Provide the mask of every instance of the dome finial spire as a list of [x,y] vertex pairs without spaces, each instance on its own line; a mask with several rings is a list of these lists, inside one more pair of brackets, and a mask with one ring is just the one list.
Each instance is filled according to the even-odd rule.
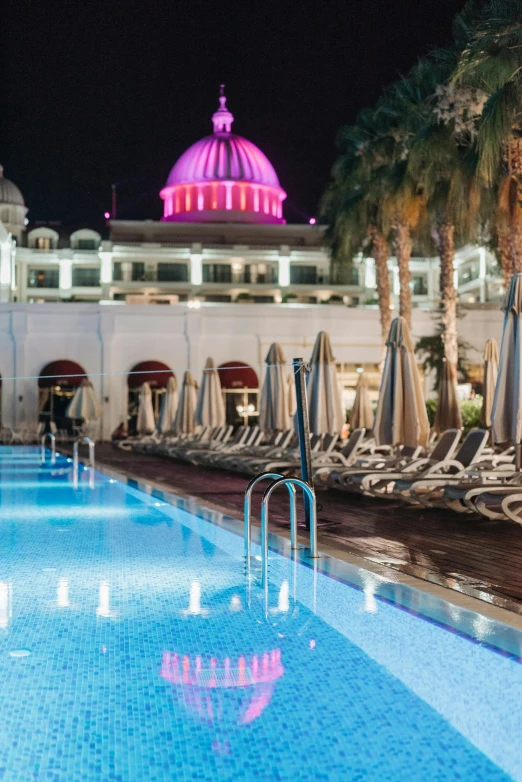
[[234,122],[234,117],[230,111],[226,108],[226,97],[224,93],[225,85],[221,83],[220,87],[219,102],[220,105],[218,109],[213,115],[212,119],[214,127],[214,133],[224,133],[222,132],[230,133],[233,120]]

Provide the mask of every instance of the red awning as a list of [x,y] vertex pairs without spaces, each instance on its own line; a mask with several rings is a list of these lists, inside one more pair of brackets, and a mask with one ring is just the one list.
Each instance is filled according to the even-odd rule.
[[57,360],[46,365],[41,371],[38,383],[39,387],[44,388],[56,385],[67,387],[76,387],[80,385],[86,373],[82,366],[73,361],[67,360]]
[[162,362],[152,360],[138,363],[131,369],[131,373],[128,376],[128,387],[131,389],[138,389],[145,381],[152,387],[166,387],[169,379],[173,374],[172,370]]
[[254,369],[246,364],[236,361],[232,361],[219,365],[219,374],[222,388],[229,389],[240,389],[245,388],[257,389],[259,386],[258,378]]

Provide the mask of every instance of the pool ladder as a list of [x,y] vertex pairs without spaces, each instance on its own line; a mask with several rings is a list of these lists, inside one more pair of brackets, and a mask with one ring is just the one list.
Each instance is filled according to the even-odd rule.
[[89,451],[89,464],[88,468],[90,472],[89,477],[89,484],[92,489],[94,486],[95,454],[95,443],[89,436],[81,436],[74,442],[73,449],[73,479],[75,488],[78,487],[79,453],[79,448],[80,444],[85,443],[88,445]]
[[254,477],[249,483],[245,492],[244,501],[244,554],[248,573],[250,564],[251,536],[251,500],[253,488],[260,482],[271,479],[272,481],[263,494],[261,506],[261,544],[262,582],[266,585],[268,581],[268,541],[269,501],[274,491],[281,486],[286,486],[289,492],[290,508],[290,532],[291,550],[298,549],[297,538],[296,487],[300,487],[309,503],[310,509],[310,558],[318,558],[317,543],[317,512],[315,492],[307,483],[297,477],[285,477],[277,473],[267,472]]
[[43,464],[46,459],[46,451],[45,444],[47,439],[50,439],[51,443],[51,462],[53,465],[56,461],[56,439],[54,434],[50,433],[47,433],[42,436],[41,441],[41,459]]

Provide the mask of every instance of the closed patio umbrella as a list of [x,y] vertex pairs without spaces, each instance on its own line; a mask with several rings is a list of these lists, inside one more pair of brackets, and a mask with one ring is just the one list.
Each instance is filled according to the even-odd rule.
[[155,428],[155,422],[152,401],[152,394],[150,386],[147,382],[144,382],[140,388],[138,413],[137,420],[137,432],[141,435],[151,434]]
[[164,434],[170,431],[174,422],[178,404],[179,397],[177,383],[175,376],[171,376],[168,380],[166,391],[163,397],[157,424],[157,430],[159,434]]
[[480,422],[483,427],[488,428],[492,426],[491,416],[495,389],[498,374],[499,354],[497,342],[493,338],[486,341],[484,356],[483,402],[482,405]]
[[195,416],[197,401],[197,385],[190,371],[185,371],[176,416],[173,429],[179,434],[185,434],[194,432],[195,428]]
[[449,429],[455,428],[458,429],[462,428],[462,419],[457,392],[457,381],[455,368],[450,362],[445,360],[443,364],[441,376],[438,389],[438,398],[437,407],[434,424],[434,429],[439,434]]
[[226,422],[225,408],[223,398],[219,373],[216,368],[215,362],[212,358],[208,358],[205,367],[200,388],[198,393],[195,417],[195,423],[202,426],[217,427],[224,426]]
[[377,444],[394,446],[403,445],[414,447],[427,444],[429,433],[429,425],[422,388],[409,329],[404,318],[398,317],[392,321],[386,345],[386,354],[373,430]]
[[95,393],[94,389],[91,382],[83,378],[66,410],[66,417],[74,419],[82,419],[86,422],[98,420],[103,416],[103,408]]
[[494,440],[499,443],[512,442],[516,448],[516,468],[520,469],[521,456],[522,422],[522,344],[521,321],[520,317],[522,309],[522,274],[514,274],[511,280],[504,307],[505,314],[497,380],[491,416]]
[[260,404],[259,425],[262,430],[277,430],[282,431],[290,428],[289,401],[289,388],[285,356],[279,344],[273,343],[270,347],[265,359],[267,366],[260,396]]
[[306,381],[309,410],[310,432],[317,435],[334,434],[340,434],[342,430],[345,420],[341,404],[341,399],[334,359],[329,335],[322,330],[317,336],[310,361],[311,369]]
[[367,378],[364,372],[359,375],[354,403],[350,415],[350,427],[352,431],[359,428],[363,428],[367,430],[372,430],[374,417],[369,394],[369,388]]

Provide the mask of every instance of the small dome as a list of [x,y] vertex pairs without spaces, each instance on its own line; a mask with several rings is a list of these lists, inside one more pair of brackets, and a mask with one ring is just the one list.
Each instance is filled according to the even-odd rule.
[[178,221],[213,221],[283,223],[282,203],[286,196],[280,185],[276,172],[268,159],[256,145],[244,138],[231,132],[234,117],[226,106],[223,84],[219,100],[220,106],[213,116],[214,133],[198,141],[183,153],[172,169],[165,186],[160,194],[165,203],[163,220]]
[[24,199],[20,190],[12,181],[3,176],[3,166],[0,165],[0,204],[12,204],[20,206],[25,206]]

